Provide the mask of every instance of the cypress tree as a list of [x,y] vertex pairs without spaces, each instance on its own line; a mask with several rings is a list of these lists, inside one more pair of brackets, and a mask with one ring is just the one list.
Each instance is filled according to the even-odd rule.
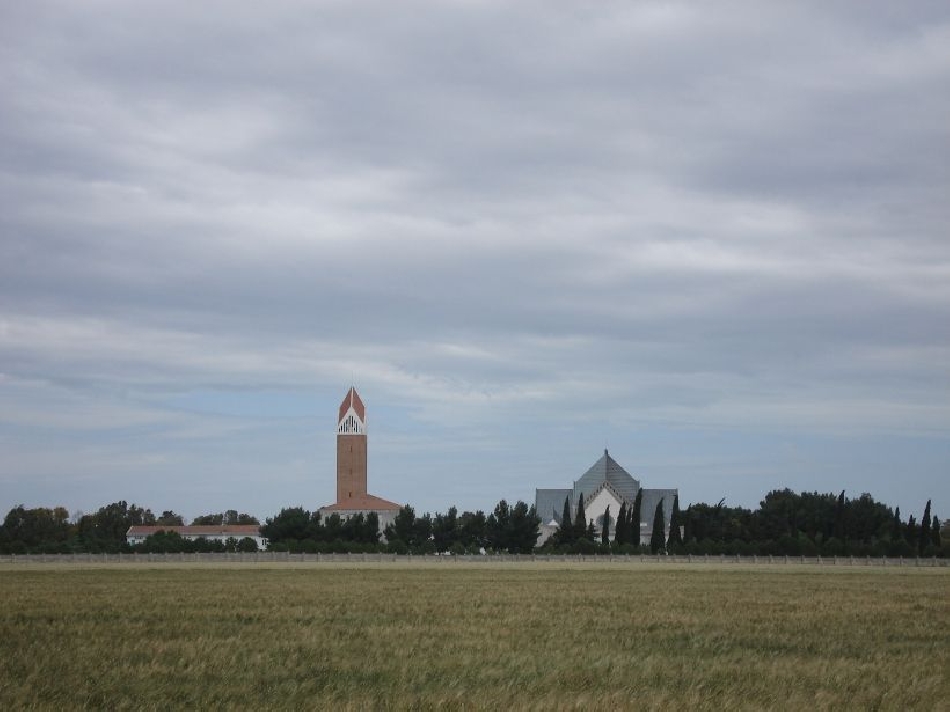
[[577,513],[574,522],[575,535],[576,539],[582,539],[587,536],[588,530],[585,510],[584,505],[583,493],[579,493],[579,497]]
[[674,547],[682,544],[682,538],[680,530],[680,520],[681,518],[678,503],[678,495],[674,495],[673,509],[672,510],[668,543],[670,549]]
[[610,509],[609,505],[608,505],[603,516],[603,525],[601,531],[601,543],[606,546],[609,542],[609,535]]
[[614,540],[617,545],[622,545],[626,543],[627,519],[627,511],[626,502],[622,502],[618,515],[615,529]]
[[589,521],[588,528],[586,533],[586,537],[589,541],[594,542],[596,535],[594,523],[592,519]]
[[921,521],[918,550],[921,555],[926,547],[931,543],[931,534],[930,530],[931,524],[931,500],[927,500],[923,517]]
[[569,543],[574,540],[574,529],[571,517],[569,497],[565,498],[560,527],[558,533],[558,541],[562,544]]
[[941,544],[940,522],[935,514],[932,520],[931,531],[933,547],[939,551]]
[[638,489],[634,504],[629,514],[630,518],[630,525],[629,530],[631,543],[639,547],[641,543],[641,538],[642,504],[642,489]]
[[638,528],[633,526],[633,506],[631,505],[627,510],[626,514],[625,531],[625,543],[639,546],[639,532]]
[[891,538],[894,542],[899,541],[903,537],[900,511],[900,507],[895,508]]
[[834,536],[843,542],[846,538],[845,523],[845,490],[842,490],[837,500],[835,513]]
[[651,539],[651,552],[655,554],[664,549],[665,541],[665,534],[663,502],[661,498],[654,512],[653,527]]

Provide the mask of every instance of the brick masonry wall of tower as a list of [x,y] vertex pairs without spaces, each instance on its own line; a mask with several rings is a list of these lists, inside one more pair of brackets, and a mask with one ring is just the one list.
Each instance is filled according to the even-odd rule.
[[367,438],[366,434],[358,435],[348,435],[338,434],[337,439],[337,503],[344,503],[349,499],[367,494]]

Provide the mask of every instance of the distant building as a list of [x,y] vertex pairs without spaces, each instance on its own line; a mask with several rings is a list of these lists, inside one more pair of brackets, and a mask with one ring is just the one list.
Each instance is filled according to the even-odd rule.
[[652,533],[654,512],[659,501],[663,500],[664,529],[668,537],[674,497],[678,494],[676,489],[646,489],[610,456],[606,448],[603,455],[587,472],[574,482],[572,488],[556,489],[536,489],[536,513],[541,519],[541,536],[538,542],[539,546],[560,527],[565,497],[568,501],[572,518],[576,516],[579,499],[583,495],[585,514],[589,522],[593,521],[599,536],[606,510],[610,508],[609,537],[612,541],[616,528],[616,518],[622,504],[626,503],[628,510],[633,506],[638,492],[642,492],[641,513],[639,527],[641,544],[649,544]]
[[142,543],[149,537],[161,531],[177,533],[182,539],[191,540],[196,540],[200,539],[224,543],[229,539],[239,540],[249,537],[255,541],[259,549],[266,549],[267,541],[261,534],[260,525],[250,524],[248,525],[202,525],[180,526],[154,525],[145,526],[141,525],[131,526],[127,533],[127,541],[130,546]]
[[334,504],[323,507],[318,510],[324,519],[333,514],[337,514],[344,520],[359,514],[366,516],[372,511],[378,516],[380,531],[393,521],[401,506],[395,503],[370,494],[367,490],[368,451],[365,407],[355,388],[351,387],[340,406],[337,430],[337,498]]

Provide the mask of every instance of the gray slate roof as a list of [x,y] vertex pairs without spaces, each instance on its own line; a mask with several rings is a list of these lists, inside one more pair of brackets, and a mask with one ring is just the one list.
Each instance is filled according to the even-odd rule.
[[576,503],[580,492],[584,494],[585,500],[589,499],[589,495],[605,481],[609,483],[617,493],[630,502],[634,500],[641,484],[628,473],[610,456],[606,448],[602,457],[580,478],[574,482],[572,503]]

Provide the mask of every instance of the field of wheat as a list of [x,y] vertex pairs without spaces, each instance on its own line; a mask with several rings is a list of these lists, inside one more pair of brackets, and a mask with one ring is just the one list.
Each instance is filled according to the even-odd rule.
[[950,703],[950,576],[948,569],[826,569],[754,567],[550,564],[402,565],[47,567],[0,567],[0,707],[194,708],[201,707],[502,708],[629,708],[637,706],[710,708],[946,708]]

